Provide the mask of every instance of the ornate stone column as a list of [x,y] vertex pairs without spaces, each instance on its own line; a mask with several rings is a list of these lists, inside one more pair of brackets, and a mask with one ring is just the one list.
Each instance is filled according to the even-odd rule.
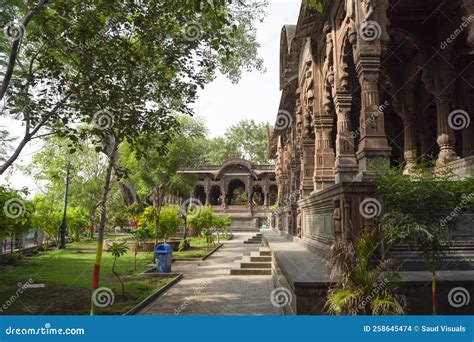
[[327,112],[328,115],[315,117],[314,123],[315,129],[315,160],[314,175],[313,179],[314,183],[314,192],[317,192],[326,188],[333,184],[334,184],[334,165],[335,161],[334,150],[332,141],[333,119],[331,112]]
[[461,7],[462,12],[465,17],[465,19],[468,24],[468,33],[467,42],[470,47],[474,49],[474,1],[470,0],[462,0]]
[[[301,148],[301,156],[300,181],[299,188],[294,190],[300,190],[302,196],[309,195],[314,189],[313,176],[314,178],[314,166],[315,142],[313,121],[314,99],[314,88],[313,63],[310,56],[306,56],[301,84],[302,89],[301,94],[303,100],[302,121],[303,126],[302,128],[300,144]],[[304,53],[308,53],[306,49]],[[309,44],[309,39],[306,43]]]
[[403,175],[410,175],[414,173],[414,169],[416,165],[417,152],[416,141],[415,128],[416,124],[414,112],[413,108],[409,108],[412,107],[408,105],[406,99],[407,96],[404,92],[399,99],[393,101],[392,105],[403,121],[404,131],[404,159],[406,164],[403,171]]
[[269,187],[268,182],[268,178],[265,178],[264,182],[264,186],[263,184],[262,189],[264,201],[263,205],[268,208],[269,201],[268,200]]
[[379,72],[381,55],[386,51],[386,47],[390,38],[386,28],[390,23],[386,15],[389,5],[388,0],[380,0],[376,2],[371,0],[354,0],[355,10],[355,23],[358,34],[352,37],[353,52],[357,75],[361,89],[361,107],[359,119],[359,145],[357,153],[357,158],[359,162],[359,171],[357,179],[361,180],[368,175],[373,164],[387,163],[391,151],[386,137],[384,123],[384,113],[379,109],[380,105],[378,87]]
[[[474,124],[474,93],[471,97],[466,86],[462,95],[461,104],[461,108],[465,108],[468,113],[470,120],[470,125],[462,129],[462,157],[467,157],[474,154],[474,128],[473,130]],[[474,74],[471,78],[472,81],[474,81]]]
[[356,59],[356,69],[361,89],[361,108],[359,122],[359,130],[360,134],[359,147],[357,153],[357,158],[359,162],[359,171],[358,178],[361,179],[365,176],[371,173],[371,168],[381,163],[387,163],[390,155],[391,149],[388,145],[384,124],[384,114],[380,107],[378,85],[380,62],[380,55],[376,54],[372,55],[363,55],[359,53]]
[[407,113],[403,119],[404,129],[404,159],[406,163],[405,168],[404,166],[403,174],[408,175],[413,174],[416,163],[417,154],[415,136],[415,121],[412,113]]
[[248,176],[246,187],[247,188],[248,202],[248,208],[251,209],[252,209],[253,206],[252,201],[252,196],[253,188],[252,179],[252,175]]
[[437,108],[437,142],[440,148],[440,149],[437,161],[437,166],[442,166],[446,163],[453,160],[457,159],[458,157],[454,149],[454,141],[455,143],[454,135],[452,130],[448,124],[448,116],[450,112],[449,108],[449,104],[450,100],[447,94],[441,94],[436,96],[435,100]]
[[354,138],[351,132],[350,112],[351,108],[352,97],[350,93],[336,92],[334,100],[336,109],[337,117],[336,155],[334,173],[335,171],[335,182],[338,183],[346,181],[352,181],[358,170],[357,163],[354,152]]
[[448,118],[450,111],[451,84],[454,76],[450,67],[438,56],[431,60],[429,64],[426,64],[423,68],[422,80],[428,92],[434,96],[437,110],[437,142],[440,149],[436,165],[441,166],[448,162],[458,158],[454,148],[455,139],[454,136],[453,131],[448,124]]
[[205,190],[206,192],[206,203],[204,204],[209,205],[210,205],[210,188],[208,187],[207,186]]

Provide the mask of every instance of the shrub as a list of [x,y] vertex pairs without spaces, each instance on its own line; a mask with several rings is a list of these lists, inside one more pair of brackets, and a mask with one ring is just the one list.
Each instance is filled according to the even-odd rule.
[[188,214],[187,220],[188,226],[195,229],[198,235],[201,235],[204,229],[208,229],[213,228],[214,224],[214,217],[212,209],[209,205],[200,210],[195,210]]
[[181,225],[180,210],[179,206],[175,205],[167,205],[162,208],[160,213],[159,226],[159,237],[165,241],[178,230]]
[[6,264],[15,266],[20,264],[21,263],[23,259],[23,255],[20,251],[16,251],[9,254],[6,259]]

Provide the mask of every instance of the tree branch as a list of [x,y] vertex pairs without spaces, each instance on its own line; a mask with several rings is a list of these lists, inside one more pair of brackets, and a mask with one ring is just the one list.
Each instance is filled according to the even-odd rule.
[[[11,80],[15,66],[20,45],[22,38],[21,36],[20,38],[13,41],[10,52],[9,61],[1,86],[0,91],[0,100],[2,100],[7,90]],[[20,22],[22,26],[26,29],[27,26],[39,9],[45,5],[49,0],[40,0],[34,8],[26,14],[26,15]]]
[[0,168],[0,175],[2,175],[15,161],[19,156],[21,152],[26,145],[35,135],[48,121],[63,105],[67,99],[72,95],[69,94],[57,103],[49,113],[42,118],[42,119],[30,133],[26,133],[20,143],[17,147],[14,152],[4,163]]

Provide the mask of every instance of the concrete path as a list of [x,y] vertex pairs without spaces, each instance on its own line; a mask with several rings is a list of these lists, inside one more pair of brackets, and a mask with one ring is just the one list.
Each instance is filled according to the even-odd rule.
[[234,233],[234,238],[227,242],[215,253],[204,261],[179,261],[173,263],[172,271],[185,274],[183,279],[152,303],[141,311],[138,315],[282,315],[281,309],[273,306],[270,300],[270,295],[273,288],[273,282],[271,276],[231,276],[229,269],[238,267],[243,254],[258,250],[259,246],[243,244],[244,240],[254,235],[247,233]]

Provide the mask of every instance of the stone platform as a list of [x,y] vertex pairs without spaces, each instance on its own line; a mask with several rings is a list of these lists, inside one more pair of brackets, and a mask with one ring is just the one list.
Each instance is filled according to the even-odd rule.
[[[327,291],[338,279],[329,279],[325,263],[323,258],[311,252],[293,241],[282,236],[278,231],[268,230],[261,230],[264,245],[270,249],[273,255],[272,264],[274,287],[286,287],[292,294],[291,304],[283,308],[285,313],[291,315],[317,315],[326,314],[324,309],[327,298]],[[455,307],[449,303],[448,296],[451,290],[461,287],[474,296],[474,270],[447,271],[440,269],[437,273],[437,296],[438,314],[451,315],[464,315],[474,313],[474,297],[466,305]],[[399,292],[406,295],[408,303],[407,314],[431,314],[431,274],[426,271],[405,271],[400,273]]]

